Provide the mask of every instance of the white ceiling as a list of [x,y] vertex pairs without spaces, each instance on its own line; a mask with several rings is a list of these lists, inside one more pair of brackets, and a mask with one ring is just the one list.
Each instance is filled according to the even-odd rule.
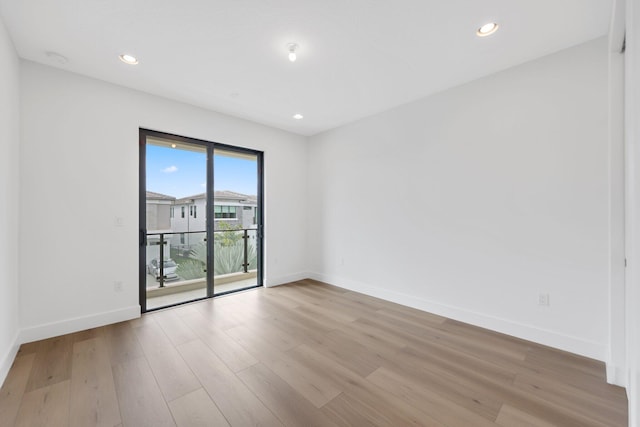
[[[608,32],[613,0],[0,0],[0,11],[19,54],[23,58],[298,133],[312,135],[538,57],[602,36]],[[476,28],[492,20],[500,24],[499,32],[481,39],[475,35]],[[293,41],[300,45],[297,62],[288,62],[286,44]],[[136,54],[141,64],[130,67],[117,59],[120,53]],[[45,52],[56,52],[68,58],[67,64],[60,64]],[[296,122],[291,115],[300,112],[305,118]]]

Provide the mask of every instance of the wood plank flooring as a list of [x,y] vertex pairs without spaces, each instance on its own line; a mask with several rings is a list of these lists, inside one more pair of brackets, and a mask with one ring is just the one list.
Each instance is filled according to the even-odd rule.
[[0,393],[0,427],[11,426],[357,426],[581,426],[627,426],[627,404],[625,390],[606,383],[603,363],[310,280],[305,280],[274,288],[254,290],[147,314],[143,318],[22,345]]

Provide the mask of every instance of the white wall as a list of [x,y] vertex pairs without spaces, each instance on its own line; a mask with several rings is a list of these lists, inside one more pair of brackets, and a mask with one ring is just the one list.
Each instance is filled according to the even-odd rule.
[[[607,40],[602,38],[470,83],[311,138],[309,145],[309,245],[312,274],[318,279],[592,357],[606,360],[608,340],[608,197],[609,191],[607,105]],[[550,307],[538,307],[539,293],[550,293]]]
[[[306,270],[305,253],[299,249],[306,246],[306,217],[300,214],[300,207],[306,204],[306,140],[302,137],[249,122],[29,62],[23,62],[21,70],[21,128],[22,136],[20,198],[21,219],[20,226],[20,318],[23,340],[31,340],[135,316],[138,312],[138,132],[140,127],[265,151],[265,192],[266,250],[265,279],[268,286],[303,277]],[[120,294],[114,291],[113,281],[123,281],[124,289]],[[115,227],[115,217],[124,218],[124,227]]]
[[627,394],[629,403],[629,426],[634,427],[640,426],[640,123],[638,119],[640,112],[640,83],[638,77],[640,73],[640,6],[636,0],[626,0],[626,26],[625,90],[625,114],[626,184],[626,204],[627,226],[625,235],[627,239],[627,252],[628,264],[626,286],[626,325]]
[[609,125],[609,199],[609,279],[609,353],[607,359],[607,380],[611,383],[626,387],[625,298],[625,186],[624,113],[624,54],[622,50],[624,45],[625,31],[624,1],[617,0],[614,4],[609,35],[609,59],[608,63],[609,85],[609,103],[608,107]]
[[18,318],[18,209],[19,205],[18,192],[19,126],[19,61],[4,24],[0,18],[0,160],[0,385],[3,382],[17,350]]

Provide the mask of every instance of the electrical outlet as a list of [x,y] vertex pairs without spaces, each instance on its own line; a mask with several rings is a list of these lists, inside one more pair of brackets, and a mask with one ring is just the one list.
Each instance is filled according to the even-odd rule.
[[113,287],[115,292],[122,292],[123,288],[123,282],[121,281],[114,281],[113,283]]
[[122,217],[116,217],[115,216],[114,221],[115,226],[122,227],[124,226],[124,218]]
[[550,297],[548,293],[541,293],[539,294],[538,305],[541,306],[549,306],[550,304]]

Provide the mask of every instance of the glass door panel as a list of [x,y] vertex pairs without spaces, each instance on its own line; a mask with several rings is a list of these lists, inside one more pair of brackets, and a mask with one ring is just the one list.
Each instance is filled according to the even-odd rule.
[[217,295],[257,286],[261,284],[258,272],[258,255],[260,250],[258,241],[259,183],[258,179],[259,169],[258,155],[237,150],[214,148],[214,231],[213,261],[214,265],[214,293]]
[[207,146],[148,136],[146,140],[145,172],[146,190],[146,250],[145,254],[146,286],[146,309],[150,310],[207,297],[207,223],[206,219],[207,211]]

